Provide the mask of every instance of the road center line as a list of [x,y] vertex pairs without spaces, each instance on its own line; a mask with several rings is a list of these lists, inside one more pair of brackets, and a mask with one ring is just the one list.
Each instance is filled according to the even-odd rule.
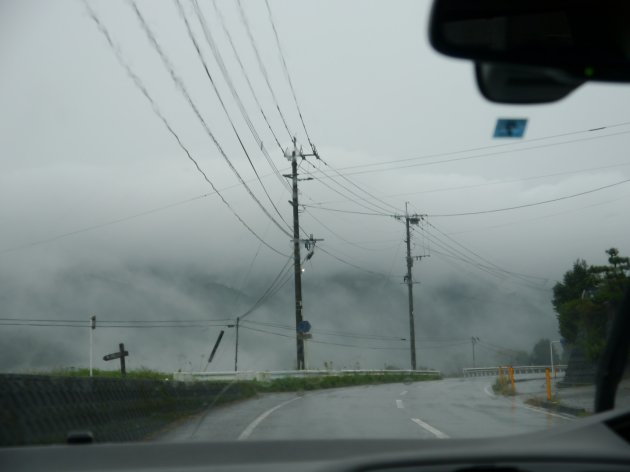
[[404,396],[409,392],[405,390],[400,393],[401,396]]
[[400,399],[396,399],[396,404],[397,408],[402,409],[404,408],[404,405],[402,400]]
[[259,424],[275,411],[288,404],[301,398],[302,397],[296,397],[289,400],[279,404],[261,414],[246,427],[239,436],[237,440],[244,440],[248,438]]
[[411,418],[411,422],[412,421],[435,436],[439,439],[447,439],[450,437],[449,436],[437,429],[425,422],[419,419],[415,418]]

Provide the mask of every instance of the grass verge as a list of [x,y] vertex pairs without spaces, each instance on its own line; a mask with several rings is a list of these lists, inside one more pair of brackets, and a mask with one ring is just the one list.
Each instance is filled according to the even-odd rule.
[[499,377],[492,386],[493,392],[498,395],[511,396],[517,395],[515,389],[512,385],[507,379]]
[[421,381],[438,380],[442,377],[438,374],[391,374],[385,375],[363,374],[338,375],[340,376],[325,375],[313,377],[299,378],[292,377],[286,378],[280,378],[267,381],[252,381],[253,386],[257,392],[280,392],[303,391],[334,388],[363,385],[369,385],[391,383],[408,383]]

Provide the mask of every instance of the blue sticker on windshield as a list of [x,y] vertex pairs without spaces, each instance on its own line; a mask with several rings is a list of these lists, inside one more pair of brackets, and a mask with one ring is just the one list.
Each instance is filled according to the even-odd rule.
[[522,138],[524,135],[527,123],[527,119],[498,119],[496,125],[493,137],[496,138]]

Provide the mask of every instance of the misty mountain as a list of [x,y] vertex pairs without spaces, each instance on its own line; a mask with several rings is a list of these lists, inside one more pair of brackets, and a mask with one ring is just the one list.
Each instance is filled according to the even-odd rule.
[[[0,331],[0,370],[5,371],[31,371],[57,367],[88,366],[89,317],[93,314],[98,318],[95,334],[95,367],[117,368],[116,364],[102,361],[103,355],[116,350],[121,341],[130,352],[128,368],[147,367],[166,371],[203,369],[210,350],[221,329],[226,333],[209,370],[233,370],[235,336],[234,320],[252,307],[269,286],[273,278],[256,276],[246,279],[241,273],[213,272],[191,264],[175,264],[109,261],[65,265],[54,270],[28,269],[0,275],[0,309],[4,318],[47,320],[83,320],[86,327],[58,326],[1,326]],[[506,292],[481,280],[453,276],[414,286],[418,365],[453,372],[471,365],[471,336],[477,336],[494,346],[477,346],[477,365],[496,363],[510,349],[529,350],[540,337],[557,337],[557,324],[545,291],[533,290],[531,297]],[[382,368],[389,366],[409,368],[409,329],[406,286],[399,280],[356,271],[324,272],[315,267],[304,273],[304,317],[312,323],[313,340],[307,343],[307,364],[313,368],[323,368],[326,361],[336,368]],[[240,332],[239,369],[244,370],[277,370],[294,368],[295,356],[293,281],[289,269],[285,286],[242,320]],[[182,322],[180,327],[156,327],[165,321]],[[204,320],[224,320],[211,325],[185,325]],[[144,327],[119,327],[126,322]]]

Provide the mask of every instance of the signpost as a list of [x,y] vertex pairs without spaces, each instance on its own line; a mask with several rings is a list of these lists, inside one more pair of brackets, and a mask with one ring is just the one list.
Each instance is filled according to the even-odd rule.
[[129,352],[124,349],[124,343],[119,343],[119,351],[117,352],[106,355],[103,358],[104,361],[107,361],[116,359],[120,359],[121,373],[122,376],[126,376],[125,357],[129,356]]
[[298,333],[306,334],[307,333],[311,330],[311,323],[306,320],[304,320],[299,323],[298,322],[297,329]]

